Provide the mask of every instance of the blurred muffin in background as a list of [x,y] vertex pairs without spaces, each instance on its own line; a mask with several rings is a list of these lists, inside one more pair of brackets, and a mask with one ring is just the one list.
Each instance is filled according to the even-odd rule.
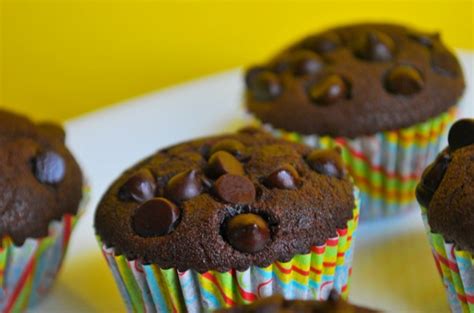
[[465,85],[462,70],[456,57],[442,42],[438,33],[424,33],[399,25],[373,23],[338,27],[304,38],[278,54],[267,62],[251,68],[245,74],[246,87],[245,103],[254,123],[261,124],[279,137],[306,143],[314,147],[330,148],[337,145],[342,147],[344,158],[361,192],[361,219],[367,219],[396,214],[416,207],[414,190],[422,171],[438,152],[440,141],[454,116]]
[[439,154],[435,161],[427,167],[416,190],[417,199],[420,204],[423,217],[437,267],[441,275],[446,288],[452,312],[474,312],[474,119],[463,119],[456,122],[451,128],[449,134],[449,146]]
[[83,180],[81,170],[76,161],[65,145],[65,132],[59,125],[46,123],[42,124],[35,124],[26,117],[0,110],[0,275],[0,312],[16,312],[30,309],[42,299],[50,289],[61,266],[73,228],[77,220],[83,192]]

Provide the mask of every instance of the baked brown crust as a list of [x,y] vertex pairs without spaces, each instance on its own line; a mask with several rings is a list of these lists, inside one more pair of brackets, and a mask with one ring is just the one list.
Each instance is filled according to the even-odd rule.
[[51,221],[61,219],[64,214],[76,214],[82,197],[82,174],[79,166],[64,144],[65,133],[60,126],[48,123],[42,124],[35,124],[26,117],[0,110],[0,238],[7,236],[11,238],[16,245],[21,246],[27,238],[40,238],[48,235],[48,227]]
[[[311,246],[325,243],[328,238],[336,235],[337,229],[345,228],[348,220],[352,218],[354,205],[353,186],[347,175],[331,176],[312,169],[307,160],[312,150],[306,146],[277,139],[266,133],[254,130],[245,130],[239,133],[199,139],[183,143],[161,150],[124,172],[111,186],[102,199],[96,212],[95,223],[96,232],[103,243],[130,259],[139,259],[143,262],[157,264],[162,268],[176,268],[181,271],[192,269],[202,272],[210,270],[225,271],[231,268],[242,270],[254,265],[266,266],[277,260],[289,260],[296,254],[309,252]],[[154,199],[147,195],[151,187],[154,191]],[[146,172],[151,173],[154,180],[150,181]],[[339,164],[337,153],[335,163]]]
[[335,137],[355,137],[408,127],[427,120],[446,111],[457,103],[463,92],[465,85],[462,71],[457,59],[440,40],[439,34],[425,34],[402,26],[390,24],[359,24],[331,29],[308,37],[285,50],[269,61],[248,70],[246,76],[246,104],[248,111],[264,123],[268,123],[274,127],[303,134],[329,135]]

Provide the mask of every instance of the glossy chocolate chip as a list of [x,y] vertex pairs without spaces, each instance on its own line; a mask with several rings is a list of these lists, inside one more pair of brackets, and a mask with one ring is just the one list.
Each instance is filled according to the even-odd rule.
[[228,152],[224,151],[218,151],[211,156],[208,162],[208,166],[207,171],[208,175],[213,178],[217,178],[225,174],[244,175],[244,170],[242,165],[233,155]]
[[406,96],[415,94],[421,91],[424,85],[424,81],[419,71],[412,66],[408,65],[398,65],[390,70],[386,76],[385,85],[386,88],[390,93],[402,95],[406,95]]
[[352,43],[352,48],[354,53],[356,57],[366,60],[371,61],[387,61],[392,59],[394,55],[395,51],[395,44],[392,38],[386,34],[382,32],[376,31],[367,31],[359,34]]
[[452,55],[449,51],[445,49],[437,48],[432,51],[431,58],[431,62],[433,70],[442,75],[447,76],[454,77],[459,74],[459,66],[457,61],[454,55]]
[[299,177],[298,173],[294,167],[288,164],[286,164],[280,168],[269,175],[265,180],[265,185],[271,188],[286,189],[296,189],[298,184]]
[[65,142],[66,135],[64,129],[60,126],[56,124],[52,123],[42,123],[38,125],[38,129],[41,135],[42,135],[53,140],[56,140],[63,143]]
[[154,197],[156,189],[156,184],[155,179],[153,175],[148,169],[143,169],[138,172],[129,178],[122,186],[119,191],[119,196],[121,200],[133,200],[139,202],[139,203],[144,202]]
[[228,152],[237,157],[238,157],[242,156],[245,149],[245,147],[240,141],[233,139],[224,139],[214,144],[211,149],[211,154],[213,154],[219,151],[224,151]]
[[41,183],[50,184],[55,184],[60,183],[63,179],[65,175],[66,169],[66,165],[64,160],[62,156],[57,153],[53,151],[47,151],[37,155],[33,162],[34,166],[34,173],[36,177]]
[[346,82],[339,75],[333,74],[323,78],[311,85],[309,89],[309,96],[311,100],[317,104],[324,105],[331,104],[348,97],[349,89]]
[[448,152],[446,151],[441,154],[437,158],[434,163],[427,167],[423,173],[421,180],[419,184],[416,189],[416,196],[418,201],[423,207],[428,208],[432,198],[437,189],[441,183],[447,169],[449,165],[451,158]]
[[408,34],[408,37],[422,45],[428,48],[432,48],[434,44],[434,41],[439,40],[439,33],[431,34],[413,31]]
[[279,96],[282,90],[281,84],[277,75],[269,71],[262,71],[257,73],[253,79],[249,81],[248,87],[255,100],[260,101],[269,101]]
[[244,176],[228,174],[222,176],[215,182],[214,187],[215,192],[219,198],[226,202],[234,204],[248,204],[252,203],[255,199],[256,194],[256,190],[254,185],[250,179]]
[[165,196],[170,199],[177,203],[188,200],[197,196],[201,193],[203,188],[201,179],[198,174],[197,170],[190,170],[188,171],[182,172],[172,177],[168,182],[165,188]]
[[454,123],[451,128],[449,132],[448,140],[451,150],[455,150],[466,146],[474,144],[474,119],[461,119]]
[[305,39],[302,45],[304,48],[309,49],[316,52],[321,54],[328,53],[340,47],[341,45],[341,41],[338,35],[334,32],[327,32],[322,34],[309,37],[309,38]]
[[299,50],[294,52],[291,56],[291,64],[292,70],[294,75],[300,76],[309,75],[313,74],[321,70],[324,66],[324,61],[315,53],[309,50]]
[[175,228],[180,216],[180,210],[174,203],[164,198],[154,198],[142,204],[136,211],[132,219],[132,225],[135,232],[142,237],[154,237],[167,235],[172,232]]
[[340,154],[337,150],[333,149],[329,149],[325,150],[313,150],[307,158],[308,165],[315,171],[323,175],[331,176],[332,177],[343,178],[345,175],[344,165]]
[[237,250],[246,253],[255,253],[260,251],[265,248],[271,237],[269,226],[265,220],[257,214],[248,213],[246,214],[241,214],[231,218],[228,222],[225,228],[225,236],[228,242]]

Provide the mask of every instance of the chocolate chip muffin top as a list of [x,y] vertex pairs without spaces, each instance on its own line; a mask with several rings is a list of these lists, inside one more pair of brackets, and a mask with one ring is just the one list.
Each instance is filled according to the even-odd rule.
[[353,305],[339,298],[339,296],[333,291],[327,301],[294,300],[285,300],[281,295],[277,295],[267,298],[261,299],[249,305],[244,305],[232,308],[219,310],[215,313],[364,313],[377,312],[373,310]]
[[40,238],[48,235],[48,226],[51,221],[61,219],[65,213],[76,214],[82,195],[82,176],[80,168],[73,157],[64,144],[65,134],[60,126],[48,123],[35,124],[25,117],[12,113],[0,110],[0,238],[7,236],[11,238],[16,245],[21,246],[27,238]]
[[474,254],[474,128],[474,119],[463,119],[455,123],[449,131],[449,145],[425,171],[421,181],[416,190],[418,202],[427,209],[428,221],[433,232],[442,234],[448,242],[454,242],[460,249],[469,251]]
[[256,129],[243,129],[240,133],[199,139],[179,144],[159,151],[128,170],[114,182],[102,199],[96,212],[95,225],[97,233],[106,246],[114,248],[116,254],[122,254],[131,259],[138,259],[147,264],[157,264],[162,268],[176,268],[181,271],[192,269],[202,272],[210,270],[226,271],[232,268],[243,270],[253,265],[266,266],[277,260],[290,260],[296,253],[309,253],[311,246],[325,243],[328,238],[336,236],[337,229],[346,228],[346,222],[352,218],[354,205],[353,187],[337,150],[312,150],[304,145],[282,141]]
[[358,24],[332,29],[307,37],[286,49],[268,62],[251,68],[246,73],[246,103],[248,111],[265,123],[269,123],[276,128],[307,134],[338,136],[351,138],[410,126],[440,114],[457,103],[464,89],[464,80],[462,71],[457,59],[440,40],[439,33],[421,33],[402,26],[389,24]]

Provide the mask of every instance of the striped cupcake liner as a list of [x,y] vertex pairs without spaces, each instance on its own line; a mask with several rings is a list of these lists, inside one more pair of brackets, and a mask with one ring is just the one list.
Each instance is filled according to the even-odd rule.
[[474,255],[466,251],[458,250],[453,243],[446,242],[442,235],[437,233],[432,233],[428,222],[425,208],[422,208],[422,215],[425,227],[432,250],[436,266],[441,277],[447,293],[449,302],[452,312],[459,313],[474,313]]
[[[292,141],[301,142],[316,148],[331,148],[338,146],[342,148],[342,156],[357,186],[360,190],[361,204],[361,221],[393,215],[416,208],[415,189],[419,179],[425,168],[436,156],[440,150],[446,131],[456,115],[456,108],[449,109],[449,111],[427,121],[401,130],[381,132],[371,136],[367,136],[353,139],[343,138],[322,137],[314,135],[304,136],[294,132],[287,132],[280,129],[274,129],[271,125],[265,124],[264,128],[276,136]],[[259,122],[252,118],[252,123],[259,125]]]
[[257,299],[280,293],[289,299],[314,299],[323,300],[327,298],[331,290],[335,289],[342,294],[343,298],[347,299],[348,295],[352,265],[354,233],[358,225],[359,213],[358,199],[357,204],[353,212],[353,218],[347,224],[346,228],[338,230],[336,237],[328,239],[324,245],[312,247],[311,252],[307,254],[294,256],[289,262],[276,262],[265,268],[253,266],[244,271],[231,270],[226,272],[209,271],[201,274],[193,270],[180,272],[175,269],[164,269],[154,264],[144,265],[138,260],[127,260],[123,255],[115,255],[113,248],[108,248],[101,243],[103,253],[113,274],[128,310],[132,312],[208,312],[216,309],[251,303]]
[[[30,309],[39,303],[50,290],[60,269],[63,260],[66,253],[71,234],[79,218],[80,214],[74,215],[67,214],[59,221],[54,221],[49,224],[49,236],[39,239],[27,239],[22,246],[15,246],[11,239],[7,237],[1,239],[0,252],[0,312],[6,313],[11,312],[21,312]],[[87,197],[85,197],[80,207],[83,208]],[[89,189],[85,188],[86,195]]]

